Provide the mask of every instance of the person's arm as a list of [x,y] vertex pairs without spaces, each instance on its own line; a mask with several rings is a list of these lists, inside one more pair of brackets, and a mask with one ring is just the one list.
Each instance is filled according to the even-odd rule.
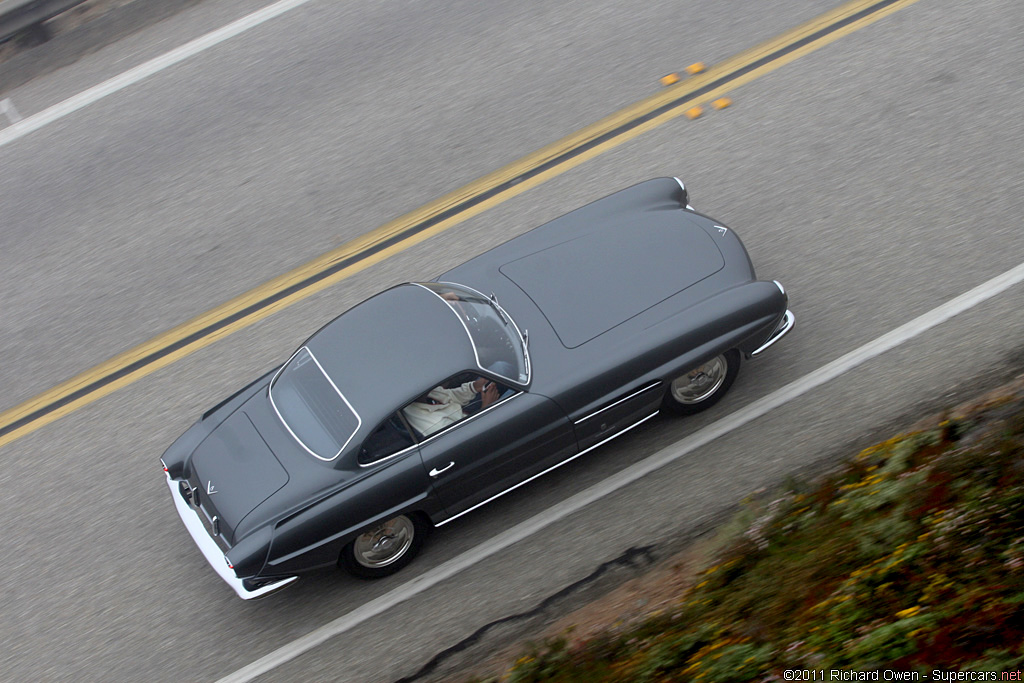
[[[423,436],[428,436],[444,427],[461,419],[461,408],[457,408],[451,404],[431,405],[415,402],[405,407],[402,411],[412,427]],[[458,415],[451,414],[453,410],[458,411]]]
[[486,382],[483,378],[479,378],[471,382],[467,382],[454,389],[444,389],[454,402],[456,402],[463,406],[469,403],[483,387]]

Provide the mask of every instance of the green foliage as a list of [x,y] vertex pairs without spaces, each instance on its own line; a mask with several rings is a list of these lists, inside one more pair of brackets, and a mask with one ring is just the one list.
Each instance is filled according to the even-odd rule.
[[782,670],[793,667],[919,670],[1010,670],[1024,667],[1024,399],[999,406],[998,418],[982,411],[958,422],[945,422],[936,430],[898,436],[863,451],[839,472],[817,484],[790,480],[781,496],[766,505],[753,503],[741,517],[743,527],[715,565],[704,570],[674,609],[622,630],[574,643],[562,637],[536,646],[513,665],[501,680],[510,682],[713,681],[779,680]]

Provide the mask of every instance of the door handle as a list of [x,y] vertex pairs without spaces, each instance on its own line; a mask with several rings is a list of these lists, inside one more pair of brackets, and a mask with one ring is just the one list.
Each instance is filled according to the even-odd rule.
[[440,469],[434,468],[429,472],[429,477],[435,478],[442,473],[452,468],[455,464],[454,462],[450,462],[448,465]]

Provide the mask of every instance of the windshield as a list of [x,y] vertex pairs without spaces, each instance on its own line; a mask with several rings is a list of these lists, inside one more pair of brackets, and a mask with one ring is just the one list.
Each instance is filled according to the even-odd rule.
[[360,425],[360,419],[351,406],[322,368],[308,348],[302,346],[272,380],[269,390],[270,400],[279,417],[293,437],[311,454],[323,460],[332,460],[340,454]]
[[489,298],[470,288],[452,283],[424,283],[423,285],[442,298],[457,315],[469,334],[479,367],[511,382],[522,385],[528,384],[530,371],[528,353],[523,335],[515,323],[493,297]]

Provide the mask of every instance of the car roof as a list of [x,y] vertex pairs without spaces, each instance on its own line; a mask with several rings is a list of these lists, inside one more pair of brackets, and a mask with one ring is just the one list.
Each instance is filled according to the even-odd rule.
[[326,325],[304,344],[313,352],[325,371],[362,420],[362,429],[372,429],[396,409],[457,373],[475,367],[475,357],[468,333],[452,310],[439,296],[417,284],[403,284],[385,291],[359,304]]

